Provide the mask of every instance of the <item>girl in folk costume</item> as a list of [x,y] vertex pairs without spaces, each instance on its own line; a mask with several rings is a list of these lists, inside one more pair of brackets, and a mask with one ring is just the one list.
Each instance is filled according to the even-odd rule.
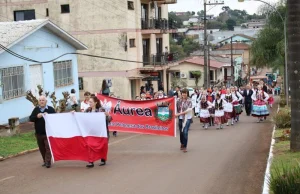
[[212,105],[212,103],[211,102],[207,100],[205,96],[202,96],[200,104],[201,109],[200,112],[200,122],[204,124],[204,128],[207,129],[210,121],[210,116],[209,109]]
[[231,119],[231,125],[235,124],[234,123],[235,113],[233,107],[233,102],[234,104],[237,100],[237,98],[233,95],[232,94],[230,89],[228,88],[226,91],[226,93],[224,97],[225,102],[226,100],[226,105],[224,107],[225,117],[228,122],[227,121],[227,126],[229,126],[229,123]]
[[273,95],[274,91],[273,91],[272,87],[269,87],[268,93],[269,91],[268,95],[269,93],[268,103],[270,107],[271,108],[272,108],[274,101]]
[[[210,115],[209,122],[210,126],[214,126],[214,117],[215,111],[213,106],[210,106],[208,110],[209,110]],[[212,94],[212,90],[210,89],[207,90],[208,93],[206,98],[208,102],[209,101],[211,103],[213,103],[215,99],[215,95]]]
[[239,120],[239,116],[242,112],[242,108],[240,103],[243,99],[243,96],[239,93],[241,92],[237,91],[237,87],[231,87],[231,92],[234,97],[235,97],[236,101],[235,101],[232,103],[233,105],[235,116],[234,114],[235,118],[234,118],[237,123]]
[[223,124],[227,123],[226,122],[226,119],[224,115],[224,106],[226,103],[222,98],[221,100],[221,95],[218,93],[216,96],[216,100],[214,101],[212,105],[214,106],[215,110],[215,124],[218,126],[217,129],[223,129]]
[[251,98],[254,102],[252,112],[252,116],[258,118],[258,121],[256,122],[260,122],[263,121],[263,118],[269,116],[269,112],[266,104],[267,104],[269,97],[269,95],[265,92],[262,90],[262,86],[260,84],[257,88],[258,90],[253,93]]
[[200,104],[203,93],[202,87],[201,89],[198,93],[196,100],[196,106],[195,111],[197,115],[198,117],[201,109]]

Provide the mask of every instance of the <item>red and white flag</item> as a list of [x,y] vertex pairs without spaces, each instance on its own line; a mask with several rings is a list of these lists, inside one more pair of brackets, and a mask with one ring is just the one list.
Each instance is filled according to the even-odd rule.
[[46,124],[46,128],[47,136],[49,141],[50,147],[52,153],[53,161],[66,160],[78,160],[90,162],[93,162],[100,159],[107,159],[108,146],[108,142],[106,124],[106,119],[104,113],[64,113],[62,114],[48,114],[44,116]]

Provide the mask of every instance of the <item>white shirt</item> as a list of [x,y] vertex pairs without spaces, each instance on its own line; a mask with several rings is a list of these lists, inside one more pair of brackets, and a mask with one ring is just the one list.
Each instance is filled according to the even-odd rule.
[[85,111],[86,109],[90,107],[89,103],[85,101],[82,101],[81,104],[81,111]]

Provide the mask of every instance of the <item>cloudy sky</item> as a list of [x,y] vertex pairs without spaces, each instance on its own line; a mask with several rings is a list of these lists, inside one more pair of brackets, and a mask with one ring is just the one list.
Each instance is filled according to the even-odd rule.
[[[196,12],[200,10],[203,10],[203,4],[204,0],[177,0],[177,4],[170,4],[169,7],[169,11],[179,11],[177,12],[184,11],[194,11]],[[257,12],[257,9],[263,4],[260,2],[249,1],[247,2],[239,3],[238,0],[224,0],[225,6],[229,6],[232,9],[236,9],[245,10],[249,13],[252,14]],[[221,11],[222,5],[213,8],[207,13],[209,14],[213,14],[218,15]],[[265,0],[268,2],[272,3],[272,4],[277,2],[280,0]],[[213,6],[211,6],[207,8],[209,9]],[[219,0],[220,3],[221,0]]]

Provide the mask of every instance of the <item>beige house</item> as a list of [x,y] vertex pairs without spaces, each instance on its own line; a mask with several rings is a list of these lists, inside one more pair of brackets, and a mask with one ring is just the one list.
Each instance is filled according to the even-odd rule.
[[167,84],[166,75],[166,71],[163,71],[163,65],[173,60],[173,56],[168,52],[169,48],[169,33],[177,32],[168,20],[168,4],[172,4],[177,2],[177,0],[161,0],[157,1],[147,0],[117,0],[113,1],[105,0],[20,0],[0,0],[0,21],[16,21],[48,18],[54,23],[64,29],[86,45],[89,49],[83,53],[105,57],[101,58],[82,56],[78,56],[78,65],[80,88],[81,96],[84,91],[96,92],[100,92],[101,84],[103,79],[111,79],[112,83],[111,92],[120,97],[126,99],[130,99],[136,95],[139,91],[140,86],[147,82],[152,82],[157,89],[158,82],[162,82],[166,88]]
[[[181,79],[182,80],[187,83],[187,87],[190,87],[195,88],[196,86],[195,79],[193,75],[194,70],[195,71],[200,71],[201,73],[201,77],[198,84],[198,87],[202,87],[204,84],[204,58],[202,57],[192,57],[192,58],[182,61],[178,64],[174,65],[170,65],[170,67],[168,71],[169,75],[169,83],[171,83],[171,80],[173,76],[174,76]],[[216,83],[224,80],[225,75],[226,77],[227,71],[230,75],[230,66],[228,66],[228,64],[214,60],[210,60],[210,79],[211,83]],[[169,84],[169,87],[171,87],[171,84]]]

